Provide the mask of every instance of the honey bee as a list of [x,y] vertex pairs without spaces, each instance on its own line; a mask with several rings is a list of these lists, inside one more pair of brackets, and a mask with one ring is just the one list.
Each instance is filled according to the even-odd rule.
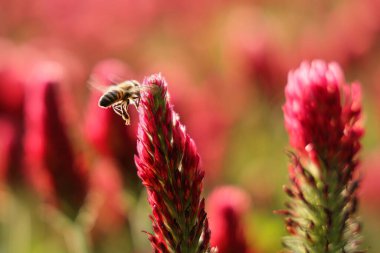
[[125,122],[126,126],[130,124],[130,117],[127,110],[129,105],[132,104],[136,106],[136,109],[139,105],[141,96],[140,92],[143,88],[140,83],[134,80],[128,80],[115,85],[110,86],[104,93],[100,98],[98,102],[98,105],[103,108],[107,108],[112,107],[115,113],[121,116]]

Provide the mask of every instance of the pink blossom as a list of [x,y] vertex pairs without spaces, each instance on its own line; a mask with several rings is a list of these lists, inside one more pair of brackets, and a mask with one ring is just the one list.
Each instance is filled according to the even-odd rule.
[[355,155],[360,148],[359,138],[363,135],[363,130],[359,123],[361,112],[360,102],[361,100],[361,93],[360,86],[357,82],[350,85],[345,83],[343,72],[337,63],[328,63],[319,60],[309,63],[303,62],[298,69],[289,73],[287,85],[285,89],[286,102],[283,108],[285,120],[285,125],[290,137],[290,144],[302,154],[310,156],[315,161],[321,160],[325,162],[338,161],[342,163],[346,163],[352,161]]

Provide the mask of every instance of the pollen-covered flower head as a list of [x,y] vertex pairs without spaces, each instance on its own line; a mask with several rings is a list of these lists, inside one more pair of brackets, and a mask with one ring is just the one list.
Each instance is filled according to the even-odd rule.
[[285,89],[286,102],[283,107],[285,120],[285,125],[290,137],[290,144],[303,155],[307,155],[316,162],[319,160],[326,161],[339,161],[343,162],[350,161],[360,148],[359,139],[364,131],[358,124],[361,114],[361,109],[360,105],[361,95],[360,85],[357,82],[350,85],[345,82],[344,75],[339,65],[335,62],[327,63],[321,60],[316,60],[311,62],[303,62],[298,69],[289,73],[288,78],[288,82]]

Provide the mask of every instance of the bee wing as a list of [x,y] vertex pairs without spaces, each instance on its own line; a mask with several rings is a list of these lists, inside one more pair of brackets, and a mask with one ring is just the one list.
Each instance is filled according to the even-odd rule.
[[88,86],[90,89],[94,89],[102,92],[103,93],[104,93],[110,88],[104,85],[100,85],[98,81],[92,76],[91,75],[88,81]]
[[110,84],[115,85],[119,84],[120,83],[125,79],[118,75],[113,74],[115,75],[109,75],[107,78],[110,83]]
[[89,77],[88,84],[88,85],[90,88],[98,90],[104,93],[108,91],[113,87],[117,86],[117,84],[121,82],[122,79],[120,77],[116,76],[112,76],[107,78],[107,83],[109,80],[110,85],[104,85],[100,84],[99,80],[93,75]]

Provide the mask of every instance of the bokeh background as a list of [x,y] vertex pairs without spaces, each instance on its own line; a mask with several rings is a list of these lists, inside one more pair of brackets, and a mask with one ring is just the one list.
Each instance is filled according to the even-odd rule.
[[[236,248],[230,252],[272,253],[281,251],[281,237],[286,234],[282,218],[272,212],[283,207],[286,199],[281,187],[287,183],[287,160],[288,140],[284,127],[281,107],[284,102],[283,92],[288,71],[297,67],[304,60],[320,59],[338,62],[345,71],[347,81],[359,80],[362,84],[366,132],[361,153],[363,181],[360,194],[360,212],[363,222],[364,243],[370,252],[380,252],[380,101],[380,0],[301,0],[285,1],[275,0],[237,1],[215,0],[204,1],[150,0],[0,0],[0,252],[20,253],[31,252],[83,253],[98,252],[151,252],[147,236],[143,231],[151,231],[145,191],[136,175],[134,160],[137,120],[135,108],[129,108],[133,122],[127,127],[112,111],[98,108],[97,101],[101,93],[88,84],[107,85],[127,79],[143,80],[144,76],[161,72],[168,82],[172,102],[198,147],[206,174],[204,189],[214,242],[225,242],[227,238],[235,238]],[[237,219],[232,226],[220,212],[223,208],[232,209]]]

